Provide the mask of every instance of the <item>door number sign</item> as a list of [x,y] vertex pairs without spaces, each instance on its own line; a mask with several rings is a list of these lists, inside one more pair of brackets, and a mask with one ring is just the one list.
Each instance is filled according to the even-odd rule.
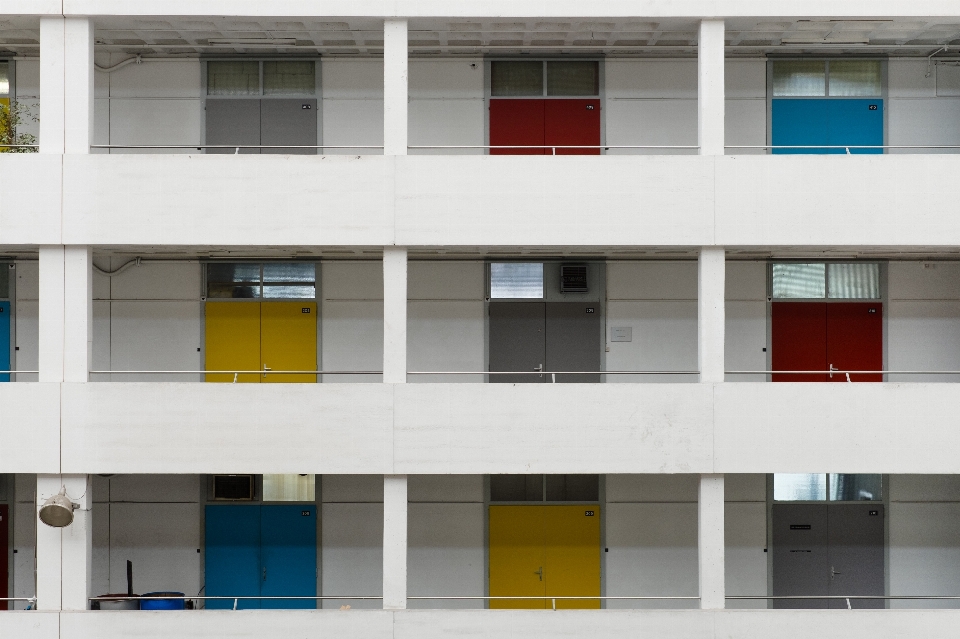
[[305,307],[301,308],[301,313],[305,314],[309,314],[311,311],[312,310],[308,307]]
[[595,511],[591,510],[586,510],[585,512],[585,516],[588,517],[592,517],[595,515]]

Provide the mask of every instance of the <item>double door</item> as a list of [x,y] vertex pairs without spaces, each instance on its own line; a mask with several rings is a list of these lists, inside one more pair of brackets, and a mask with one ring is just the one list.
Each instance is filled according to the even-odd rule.
[[[208,505],[205,510],[205,591],[207,596],[240,597],[315,597],[317,592],[317,528],[316,505]],[[247,599],[238,601],[238,609],[264,608],[309,609],[318,607],[315,599]],[[207,600],[206,608],[228,609],[233,607],[233,600]]]
[[[489,305],[489,371],[494,372],[578,371],[586,374],[557,374],[556,383],[595,383],[600,381],[601,354],[602,342],[601,309],[598,303],[564,302],[496,302]],[[541,383],[555,381],[550,374],[531,374],[517,375],[499,374],[490,376],[491,383]]]
[[[772,505],[773,545],[773,596],[821,596],[884,595],[884,510],[882,504],[795,504],[780,503]],[[773,608],[848,608],[844,599],[775,600]],[[884,608],[883,600],[862,600],[850,599],[852,608]]]
[[[600,592],[600,511],[597,505],[489,506],[489,596],[494,597],[533,597],[533,599],[491,599],[490,608],[552,608],[550,597],[598,597]],[[556,608],[600,608],[599,599],[557,600]]]
[[[317,148],[296,148],[292,147],[317,145],[317,99],[207,99],[206,104],[206,145],[247,146],[272,145],[273,148],[258,149],[254,148],[240,149],[240,154],[317,154]],[[208,153],[235,153],[234,149],[207,149]],[[279,145],[291,145],[286,148]]]
[[[772,123],[771,129],[773,145],[843,147],[848,145],[878,147],[884,145],[884,101],[878,98],[858,99],[841,98],[835,99],[790,99],[772,99],[771,111]],[[846,148],[820,148],[773,149],[773,154],[846,154]],[[873,154],[884,153],[882,148],[859,149],[850,148],[850,154]]]
[[[879,371],[883,369],[883,349],[882,304],[878,302],[774,302],[772,306],[772,371],[805,371],[858,370]],[[773,382],[847,382],[847,375],[840,373],[806,374],[781,374],[772,375]],[[850,382],[882,382],[882,374],[850,374]]]
[[555,155],[600,155],[601,134],[600,99],[525,99],[491,99],[489,129],[491,146],[526,146],[539,148],[490,149],[490,154],[519,155],[554,155],[553,146],[587,146],[596,148],[556,149]]
[[[235,381],[245,383],[312,383],[318,381],[315,374],[265,374],[268,370],[313,371],[317,369],[317,306],[315,302],[293,301],[259,302],[249,301],[206,302],[205,309],[206,370],[233,371],[265,371],[259,374],[238,374]],[[207,374],[207,382],[234,382],[234,374]]]

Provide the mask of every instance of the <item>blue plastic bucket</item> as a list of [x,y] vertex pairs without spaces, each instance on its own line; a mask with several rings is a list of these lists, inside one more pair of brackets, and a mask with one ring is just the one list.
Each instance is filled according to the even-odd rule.
[[159,597],[183,597],[185,593],[179,592],[164,591],[166,592],[159,592],[145,593],[143,597],[158,597],[157,599],[144,599],[140,601],[140,610],[184,610],[185,606],[185,599],[168,599]]

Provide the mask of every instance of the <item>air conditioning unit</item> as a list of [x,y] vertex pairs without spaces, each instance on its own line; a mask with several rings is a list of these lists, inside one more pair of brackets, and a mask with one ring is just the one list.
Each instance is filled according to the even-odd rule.
[[565,264],[560,266],[560,293],[588,293],[587,268],[587,264]]
[[213,475],[213,500],[220,501],[252,501],[254,498],[254,475]]

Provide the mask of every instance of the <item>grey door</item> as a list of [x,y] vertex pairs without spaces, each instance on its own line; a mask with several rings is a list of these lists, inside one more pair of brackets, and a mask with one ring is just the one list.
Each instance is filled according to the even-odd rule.
[[[827,504],[811,504],[777,503],[772,506],[772,533],[773,555],[772,579],[774,596],[815,596],[828,594],[828,576],[830,568],[829,549],[828,508]],[[772,608],[783,609],[808,608],[827,608],[827,600],[775,600]]]
[[[829,584],[829,594],[838,596],[859,595],[884,595],[884,510],[882,504],[834,504],[829,506],[829,541],[831,570]],[[851,608],[885,608],[884,600],[850,600]],[[847,608],[846,600],[830,600],[830,608]]]
[[[261,101],[260,116],[260,145],[270,145],[313,146],[317,145],[317,99],[265,99]],[[275,148],[265,149],[261,153],[268,154],[317,154],[317,149]]]
[[[772,506],[773,544],[773,595],[839,596],[884,595],[884,507],[876,503],[854,504],[793,504],[779,503]],[[774,600],[773,608],[848,608],[844,599]],[[883,600],[855,600],[850,600],[851,608],[884,608]]]
[[[531,372],[544,369],[546,340],[545,335],[545,302],[498,302],[489,305],[489,371],[518,371]],[[544,375],[490,375],[490,383],[544,383]]]
[[[255,146],[261,144],[261,101],[257,99],[208,99],[206,103],[206,145],[250,145]],[[236,149],[206,149],[207,153],[234,154]],[[259,149],[241,149],[239,153],[259,153]]]
[[[599,371],[601,366],[601,344],[600,306],[596,303],[566,302],[546,303],[546,371]],[[580,375],[556,375],[556,383],[600,383],[600,374],[582,374]]]

